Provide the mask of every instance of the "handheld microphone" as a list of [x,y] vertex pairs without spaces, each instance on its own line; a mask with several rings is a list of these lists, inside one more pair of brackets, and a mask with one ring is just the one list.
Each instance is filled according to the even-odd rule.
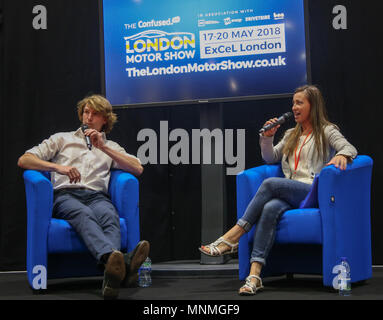
[[260,134],[264,133],[264,132],[269,130],[273,128],[278,125],[285,123],[285,121],[292,117],[292,112],[287,112],[277,119],[278,120],[274,123],[269,124],[265,126],[261,129],[259,131]]
[[[91,141],[89,136],[85,136],[86,143],[89,150],[93,149],[92,148],[92,146]],[[81,127],[82,131],[85,132],[85,130],[89,128],[88,125],[84,124]]]

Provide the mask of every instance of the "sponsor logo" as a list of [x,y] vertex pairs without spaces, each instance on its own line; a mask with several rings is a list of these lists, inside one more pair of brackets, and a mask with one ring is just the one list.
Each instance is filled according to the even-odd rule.
[[175,17],[166,19],[167,20],[155,20],[153,19],[149,21],[139,21],[137,25],[140,28],[156,27],[169,26],[179,23],[181,20],[182,19],[178,16]]
[[187,32],[175,32],[171,33],[159,30],[148,30],[128,37],[124,37],[126,54],[126,64],[136,63],[160,61],[177,60],[190,59],[194,58],[196,43],[194,34]]
[[284,13],[274,13],[273,16],[274,16],[274,20],[279,20],[284,19]]
[[163,20],[155,20],[153,19],[149,21],[142,21],[126,24],[124,24],[126,30],[132,29],[143,28],[161,27],[166,26],[171,26],[173,25],[181,22],[181,18],[178,16],[174,17]]
[[124,37],[125,41],[126,49],[126,53],[138,53],[154,51],[164,51],[170,48],[175,50],[186,49],[190,47],[195,49],[195,36],[193,33],[185,32],[178,32],[170,33],[158,30],[149,30],[134,35],[129,37]]
[[256,21],[269,20],[271,19],[270,15],[264,15],[262,16],[253,16],[245,17],[245,21],[247,22]]
[[240,23],[242,22],[242,18],[233,19],[229,17],[228,17],[224,19],[224,23],[225,25],[229,25],[233,23]]
[[218,24],[220,23],[219,21],[211,20],[206,20],[200,19],[202,20],[198,20],[198,27],[204,27],[208,25]]

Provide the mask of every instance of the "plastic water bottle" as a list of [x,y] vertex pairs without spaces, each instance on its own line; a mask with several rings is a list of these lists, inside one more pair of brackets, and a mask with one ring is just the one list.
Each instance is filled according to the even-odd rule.
[[350,296],[351,294],[351,274],[350,267],[347,261],[347,258],[343,257],[342,256],[340,265],[346,270],[342,272],[341,273],[340,279],[341,283],[339,285],[339,295],[342,296]]
[[139,286],[142,287],[147,287],[151,286],[152,282],[151,275],[152,268],[151,264],[151,260],[148,256],[142,265],[139,271]]

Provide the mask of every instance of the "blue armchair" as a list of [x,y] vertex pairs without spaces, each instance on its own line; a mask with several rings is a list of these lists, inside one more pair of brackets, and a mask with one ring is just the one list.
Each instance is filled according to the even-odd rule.
[[[96,262],[81,239],[66,220],[52,218],[53,190],[49,173],[31,170],[26,170],[23,175],[25,184],[27,209],[27,273],[29,285],[33,288],[33,280],[36,275],[33,270],[35,266],[45,266],[47,273],[47,279],[102,275],[101,271],[97,266]],[[121,251],[132,251],[140,239],[139,224],[139,188],[138,181],[132,174],[119,170],[112,170],[109,186],[109,193],[112,201],[120,215],[121,241]]]
[[[336,275],[332,273],[333,267],[339,263],[341,257],[347,257],[350,265],[352,282],[357,282],[371,278],[372,273],[370,213],[370,200],[371,178],[373,162],[369,156],[357,156],[344,172],[332,166],[324,167],[319,175],[317,189],[317,200],[318,206],[314,208],[304,208],[285,211],[277,227],[275,242],[261,275],[264,277],[273,275],[294,274],[316,274],[323,275],[323,286],[332,286],[333,279]],[[243,216],[248,204],[257,191],[264,179],[283,175],[280,165],[263,165],[258,167],[246,170],[237,176],[237,215],[238,219]],[[241,237],[239,244],[239,277],[242,281],[248,276],[250,267],[250,257],[256,225],[250,232]]]

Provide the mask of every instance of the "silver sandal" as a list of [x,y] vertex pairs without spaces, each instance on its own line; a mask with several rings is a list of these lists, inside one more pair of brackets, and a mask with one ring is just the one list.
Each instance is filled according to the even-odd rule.
[[[240,289],[244,288],[249,289],[251,290],[249,291],[245,291],[239,292],[239,296],[240,295],[246,296],[255,295],[257,291],[261,290],[264,288],[262,283],[262,279],[258,276],[254,275],[250,275],[246,278],[246,282]],[[260,285],[258,286],[250,280],[254,278],[260,281]]]
[[[231,243],[223,239],[223,237],[221,237],[214,242],[204,247],[208,248],[211,251],[209,252],[204,251],[201,247],[199,249],[202,253],[209,256],[214,257],[222,256],[235,253],[238,251],[238,242],[234,244]],[[227,245],[232,249],[222,252],[218,247],[218,245],[222,243],[223,243]]]

